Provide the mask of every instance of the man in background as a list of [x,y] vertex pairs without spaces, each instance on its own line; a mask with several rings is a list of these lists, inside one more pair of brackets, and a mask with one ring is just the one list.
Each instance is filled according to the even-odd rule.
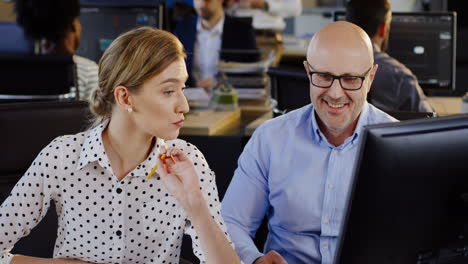
[[212,89],[216,84],[215,79],[218,72],[217,66],[218,60],[245,62],[250,62],[258,60],[257,48],[253,29],[250,23],[240,19],[225,14],[223,7],[223,0],[194,0],[194,5],[197,15],[184,18],[177,22],[173,33],[180,39],[186,50],[188,56],[186,65],[190,76],[188,83],[189,86],[201,87],[207,89]]
[[392,111],[397,110],[427,112],[432,112],[433,110],[427,100],[421,87],[419,86],[417,78],[406,66],[390,56],[385,52],[388,46],[391,18],[391,6],[388,0],[374,0],[370,1],[362,0],[352,0],[347,3],[346,10],[346,20],[359,26],[368,34],[372,41],[375,63],[379,65],[379,71],[376,75],[369,97],[370,102],[377,107],[385,111]]

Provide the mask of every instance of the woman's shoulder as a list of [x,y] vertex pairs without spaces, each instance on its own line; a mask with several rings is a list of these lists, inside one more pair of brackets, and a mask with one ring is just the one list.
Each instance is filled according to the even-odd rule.
[[80,149],[87,136],[89,133],[89,131],[85,131],[76,134],[66,135],[59,136],[52,140],[46,148],[53,148],[57,149],[57,150],[65,147],[69,148],[73,148]]

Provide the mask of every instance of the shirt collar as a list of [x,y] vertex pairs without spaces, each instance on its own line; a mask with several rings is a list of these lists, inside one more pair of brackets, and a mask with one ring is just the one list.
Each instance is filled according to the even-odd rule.
[[[354,144],[358,138],[362,129],[364,125],[368,124],[369,106],[369,104],[365,101],[362,110],[358,118],[358,121],[355,129],[353,134],[345,140],[345,141],[342,145],[343,147],[349,143],[350,141],[353,145]],[[314,107],[312,112],[311,110],[311,117],[313,136],[315,140],[319,143],[326,139],[319,127],[317,121],[315,108]]]
[[80,153],[77,170],[81,169],[90,163],[96,161],[100,164],[100,166],[106,169],[109,167],[109,162],[103,146],[102,139],[102,134],[103,130],[107,127],[109,121],[107,120],[101,124],[94,128],[90,130],[85,134],[85,138],[81,148]]
[[[88,131],[85,140],[82,145],[80,153],[78,165],[77,169],[79,170],[91,163],[96,162],[103,168],[107,170],[112,171],[110,167],[110,163],[106,152],[103,145],[102,137],[102,133],[107,126],[109,122],[107,119],[105,122],[94,128]],[[157,138],[153,148],[147,158],[133,170],[128,175],[135,176],[146,176],[156,163],[157,158],[160,153],[162,148],[165,148],[166,143],[164,139]]]
[[205,32],[213,34],[217,34],[222,35],[223,31],[225,16],[223,15],[216,25],[210,30],[204,29],[201,23],[201,19],[200,16],[197,20],[197,31],[200,32]]
[[362,130],[365,125],[369,124],[369,120],[368,122],[369,116],[369,105],[367,101],[365,101],[360,115],[354,132],[352,138],[352,143],[354,144],[359,136],[360,136]]

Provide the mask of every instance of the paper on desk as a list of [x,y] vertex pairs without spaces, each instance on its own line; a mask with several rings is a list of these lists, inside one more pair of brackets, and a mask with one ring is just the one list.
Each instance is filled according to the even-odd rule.
[[217,63],[217,67],[220,72],[231,73],[246,73],[265,72],[272,63],[274,59],[274,55],[273,53],[269,53],[266,59],[256,62],[251,62],[247,63],[243,62],[228,62],[221,60]]
[[203,88],[193,87],[189,87],[191,88],[186,88],[184,93],[188,101],[190,106],[195,107],[208,107],[211,99],[210,94]]

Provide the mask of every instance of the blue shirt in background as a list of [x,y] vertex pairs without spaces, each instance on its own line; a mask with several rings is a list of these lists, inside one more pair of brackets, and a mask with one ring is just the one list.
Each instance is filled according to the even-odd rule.
[[396,120],[369,104],[365,103],[354,134],[337,147],[330,144],[319,129],[312,104],[267,122],[258,128],[249,141],[239,159],[237,169],[223,200],[222,214],[228,227],[228,231],[242,260],[247,264],[251,263],[263,254],[258,251],[252,240],[265,215],[269,218],[268,224],[269,232],[264,249],[265,253],[271,250],[276,250],[290,263],[332,263],[345,207],[348,190],[350,185],[355,161],[358,154],[358,143],[363,125],[397,121]]

